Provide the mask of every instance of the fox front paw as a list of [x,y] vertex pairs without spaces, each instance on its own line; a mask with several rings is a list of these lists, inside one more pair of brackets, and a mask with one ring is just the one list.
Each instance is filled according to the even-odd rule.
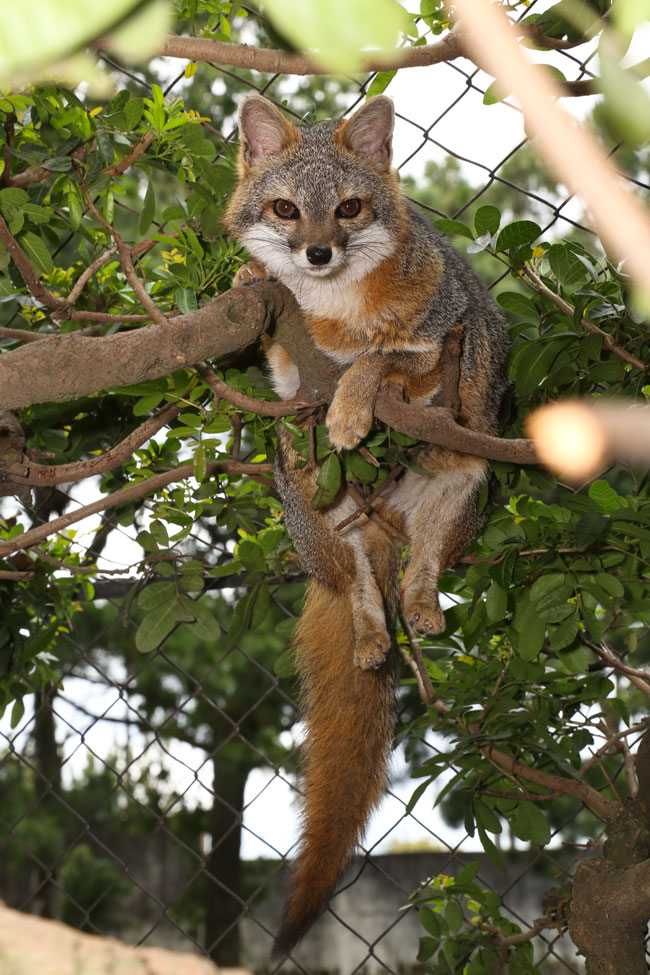
[[251,284],[261,280],[273,280],[262,263],[256,261],[252,261],[241,266],[237,271],[233,280],[233,287],[239,287],[243,285]]
[[329,439],[337,450],[348,449],[354,449],[368,433],[372,425],[373,416],[372,411],[359,408],[358,404],[344,401],[341,397],[335,396],[327,413],[326,420]]

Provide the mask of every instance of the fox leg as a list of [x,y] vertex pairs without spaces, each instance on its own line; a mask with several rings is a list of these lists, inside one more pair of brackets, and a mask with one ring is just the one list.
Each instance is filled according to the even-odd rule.
[[[354,635],[353,663],[362,669],[376,669],[383,663],[392,643],[387,628],[385,599],[373,570],[373,564],[380,556],[376,528],[363,516],[339,532],[336,526],[354,510],[354,503],[346,497],[326,511],[314,511],[309,504],[316,490],[316,472],[311,464],[297,470],[294,463],[299,458],[291,446],[289,434],[279,426],[275,476],[276,485],[283,501],[285,521],[304,569],[321,584],[348,597],[350,605]],[[387,538],[384,544],[388,561],[392,560],[392,542]]]
[[429,447],[424,449],[415,462],[429,471],[428,477],[409,470],[387,502],[388,509],[402,513],[405,520],[405,529],[410,542],[410,556],[400,588],[400,598],[406,622],[419,634],[428,635],[443,632],[446,623],[438,600],[438,580],[445,570],[454,564],[479,533],[483,520],[475,511],[479,488],[486,475],[487,463],[484,459],[454,453],[437,447]]

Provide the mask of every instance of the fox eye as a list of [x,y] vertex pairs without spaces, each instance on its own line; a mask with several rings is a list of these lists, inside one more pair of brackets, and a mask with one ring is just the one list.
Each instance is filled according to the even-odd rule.
[[341,218],[352,218],[358,215],[361,209],[361,200],[354,198],[342,202],[335,211],[335,216]]
[[284,199],[278,199],[273,202],[273,210],[276,215],[277,216],[283,219],[298,219],[299,215],[299,209],[291,202]]

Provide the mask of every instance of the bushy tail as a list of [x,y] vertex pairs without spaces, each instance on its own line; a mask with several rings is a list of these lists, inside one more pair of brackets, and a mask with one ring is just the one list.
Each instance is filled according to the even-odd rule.
[[276,961],[287,955],[302,937],[324,907],[363,832],[370,814],[384,792],[394,724],[394,677],[390,663],[386,662],[377,670],[362,670],[352,664],[354,639],[349,598],[312,581],[297,632],[297,661],[302,680],[303,709],[307,726],[303,783],[303,829],[300,849],[293,873],[292,884],[281,928],[274,945],[273,957]]

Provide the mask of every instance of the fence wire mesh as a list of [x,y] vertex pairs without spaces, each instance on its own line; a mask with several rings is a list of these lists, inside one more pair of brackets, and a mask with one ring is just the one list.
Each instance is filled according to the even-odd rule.
[[[87,626],[67,637],[62,686],[37,693],[15,729],[2,724],[3,753],[0,762],[0,895],[9,907],[64,921],[96,935],[116,935],[133,945],[162,945],[206,955],[222,965],[241,964],[264,973],[279,911],[279,898],[296,834],[296,703],[248,643],[207,655],[200,666],[186,670],[173,648],[173,633],[155,653],[112,655],[111,647],[129,644],[128,581],[106,578],[96,584],[96,607]],[[506,873],[500,875],[460,827],[449,828],[428,802],[407,813],[409,789],[404,760],[395,762],[399,775],[325,916],[286,965],[286,971],[407,974],[425,970],[416,960],[419,925],[408,905],[413,888],[433,874],[456,874],[469,860],[480,859],[479,884],[499,891],[511,916],[526,929],[542,911],[542,892],[565,882],[575,851],[564,840],[585,838],[575,817],[557,827],[550,846],[533,852],[519,844],[508,853]],[[504,148],[502,136],[475,142],[475,155],[467,154],[469,120],[484,110],[485,76],[466,61],[422,69],[436,96],[420,100],[416,119],[406,96],[396,87],[395,165],[403,176],[424,172],[426,160],[456,160],[471,193],[453,211],[443,210],[413,194],[413,202],[430,216],[458,219],[496,187],[506,187],[522,213],[536,215],[546,232],[590,234],[570,196],[525,183],[526,166],[516,178],[516,161],[528,144],[520,123],[512,143]],[[256,83],[250,74],[213,65],[212,87],[217,92],[219,77],[228,77],[239,94],[258,90],[292,116],[292,80],[278,74]],[[572,944],[560,931],[541,933],[540,972],[578,973],[584,970]],[[589,78],[592,53],[556,52],[568,79]],[[103,61],[119,80],[148,92],[150,82],[104,56]],[[352,80],[345,115],[361,104],[374,75]],[[120,544],[132,546],[131,536],[113,524],[112,560],[119,561]],[[278,584],[271,600],[280,613],[291,616],[291,603]],[[281,745],[260,733],[260,725],[274,714]],[[190,536],[198,552],[208,553],[211,543],[204,530]],[[517,106],[505,99],[494,113],[520,115]],[[173,95],[183,82],[183,72],[170,79],[164,94]],[[444,752],[444,743],[431,736],[424,748]],[[488,282],[495,288],[509,269],[502,266]],[[73,492],[64,492],[66,507],[80,504]],[[236,136],[235,124],[223,138],[224,149]],[[161,688],[156,700],[146,693],[153,682]],[[239,679],[247,693],[228,693]],[[638,188],[650,188],[643,180],[629,178]],[[214,589],[198,598],[211,601]],[[201,711],[201,722],[187,720]]]

